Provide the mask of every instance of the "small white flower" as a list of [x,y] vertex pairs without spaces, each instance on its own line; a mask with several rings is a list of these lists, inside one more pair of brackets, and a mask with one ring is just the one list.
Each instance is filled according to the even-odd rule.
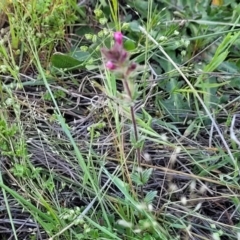
[[12,106],[14,102],[12,98],[7,98],[7,100],[5,102],[7,106]]
[[220,235],[219,237],[219,233],[216,233],[216,232],[212,234],[212,236],[213,240],[221,240]]
[[194,210],[195,211],[197,211],[201,208],[202,204],[203,203],[198,203]]
[[104,17],[105,18],[100,18],[99,21],[100,24],[105,25],[108,21],[108,19]]
[[169,191],[172,192],[176,191],[178,189],[177,185],[172,183],[172,184],[169,185]]
[[7,66],[5,65],[0,65],[0,72],[5,73],[7,72]]
[[72,209],[70,209],[69,212],[70,215],[74,215],[75,213],[76,212]]
[[175,148],[175,151],[177,154],[181,152],[181,146],[180,148],[179,146]]
[[179,41],[175,41],[175,46],[177,47],[181,46],[181,42]]
[[206,192],[207,188],[208,187],[204,184],[200,187],[199,192],[203,194],[204,193]]
[[161,137],[161,140],[166,141],[168,140],[168,136],[167,138],[166,134],[163,134],[159,137]]
[[137,167],[136,169],[138,173],[144,172],[143,171],[143,169],[141,167]]
[[124,227],[131,228],[132,227],[132,223],[126,221],[122,219],[121,219],[117,221],[118,224]]
[[187,198],[184,196],[182,196],[181,199],[181,203],[184,205],[188,204],[187,203]]
[[81,45],[80,50],[86,52],[88,49],[88,47],[86,46],[82,46]]
[[145,221],[143,224],[143,228],[146,229],[150,227],[151,227],[151,225],[149,221]]
[[186,56],[186,51],[184,50],[181,51],[181,56]]
[[128,30],[130,26],[130,24],[128,23],[123,23],[122,28],[124,30]]
[[190,184],[190,191],[194,191],[196,188],[196,181],[194,179]]
[[180,153],[181,149],[180,147],[176,147],[174,151],[171,156],[170,161],[173,165],[176,161],[177,157],[177,155]]
[[155,228],[158,224],[157,221],[153,221],[152,224]]
[[184,46],[187,48],[189,46],[190,42],[189,40],[185,40],[184,42]]
[[167,40],[167,37],[163,36],[162,35],[159,39],[159,41],[162,41],[160,42],[165,41]]
[[84,232],[87,233],[89,233],[91,230],[91,228],[86,228]]
[[97,35],[93,35],[92,38],[92,42],[96,42],[97,40]]
[[103,31],[104,35],[108,35],[109,34],[109,30],[107,28],[103,28]]
[[176,36],[180,34],[179,33],[176,29],[174,32],[174,36],[175,34]]
[[142,204],[137,204],[136,207],[138,210],[142,210],[146,209],[146,204],[144,203],[140,203]]
[[141,233],[141,229],[136,229],[132,231],[135,233]]
[[144,159],[146,162],[150,162],[151,161],[151,157],[150,154],[146,152],[146,154],[145,152],[143,156],[144,158]]
[[148,210],[151,211],[153,211],[153,205],[151,204],[148,205]]

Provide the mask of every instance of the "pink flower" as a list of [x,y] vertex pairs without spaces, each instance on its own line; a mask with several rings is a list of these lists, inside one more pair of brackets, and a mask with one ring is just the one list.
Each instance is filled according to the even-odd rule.
[[105,66],[108,70],[117,72],[119,73],[128,75],[135,71],[137,67],[137,64],[129,60],[130,56],[129,52],[128,52],[124,49],[123,42],[123,34],[120,32],[115,32],[114,35],[114,44],[110,49],[106,48],[102,48],[101,51],[103,57],[105,62]]
[[119,66],[123,65],[125,62],[126,64],[129,59],[130,55],[129,54],[123,47],[123,46],[116,42],[115,42],[111,49],[103,48],[101,50],[102,54],[105,58],[107,61],[111,61],[114,65]]
[[129,67],[127,69],[127,74],[129,74],[134,71],[136,70],[137,66],[138,65],[134,62],[133,62],[131,63],[130,63]]
[[119,31],[117,32],[115,32],[114,35],[115,42],[119,44],[120,45],[122,45],[123,41],[123,34]]
[[106,64],[106,68],[110,69],[108,70],[112,70],[116,69],[116,65],[111,61],[108,61]]

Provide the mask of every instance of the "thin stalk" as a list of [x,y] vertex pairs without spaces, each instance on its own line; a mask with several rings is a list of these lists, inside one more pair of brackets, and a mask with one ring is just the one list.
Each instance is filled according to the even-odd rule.
[[[135,115],[134,106],[131,105],[130,107],[130,111],[132,123],[133,125],[134,135],[136,143],[138,143],[138,133],[136,119]],[[129,87],[128,81],[126,77],[124,77],[123,82],[124,88],[127,94],[131,100],[131,101],[133,100],[132,97],[131,91]],[[139,146],[137,144],[136,150],[137,164],[140,169],[141,166],[141,150]],[[143,187],[141,184],[140,189],[141,198],[143,198]],[[142,173],[143,172],[139,171],[141,182],[142,180]]]

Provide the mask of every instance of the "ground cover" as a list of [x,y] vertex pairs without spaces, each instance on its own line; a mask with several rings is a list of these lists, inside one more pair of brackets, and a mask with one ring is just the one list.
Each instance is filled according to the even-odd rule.
[[0,2],[0,78],[1,113],[0,124],[0,200],[0,239],[157,239],[240,239],[240,212],[239,207],[240,185],[239,144],[239,52],[240,44],[239,19],[240,6],[238,1],[144,0],[131,1],[103,0],[79,1],[5,1]]

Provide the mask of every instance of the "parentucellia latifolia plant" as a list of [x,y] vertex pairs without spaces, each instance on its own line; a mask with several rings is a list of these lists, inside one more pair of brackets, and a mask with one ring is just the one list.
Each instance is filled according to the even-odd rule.
[[[136,155],[138,168],[140,169],[141,165],[141,147],[138,143],[139,141],[138,132],[135,113],[134,105],[134,101],[136,98],[136,85],[132,79],[138,68],[138,65],[134,62],[130,60],[130,53],[125,50],[123,44],[123,34],[120,32],[114,32],[114,44],[110,49],[106,48],[102,48],[101,51],[104,61],[105,67],[110,71],[116,75],[116,77],[122,81],[124,94],[123,94],[125,102],[127,102],[130,109],[130,114],[133,127],[134,142],[134,146],[136,150]],[[143,172],[139,171],[139,182],[143,182],[142,179],[142,173]],[[140,185],[141,197],[143,197],[143,189]]]

